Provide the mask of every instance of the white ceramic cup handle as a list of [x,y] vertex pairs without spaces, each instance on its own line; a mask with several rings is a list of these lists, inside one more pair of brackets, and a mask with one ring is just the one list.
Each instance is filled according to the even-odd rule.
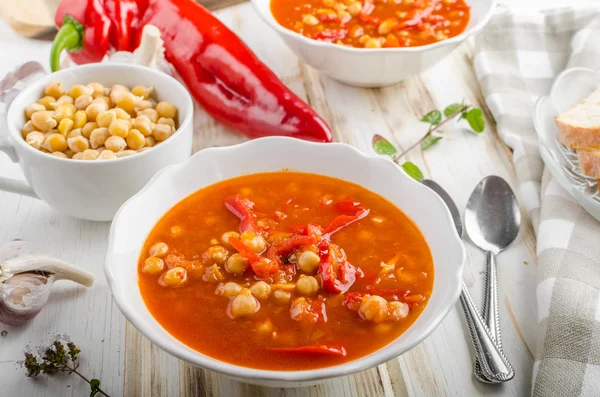
[[[8,178],[0,176],[0,191],[5,191],[19,194],[29,196],[34,198],[38,198],[32,187],[24,181]],[[0,141],[0,151],[5,153],[14,162],[18,162],[18,156],[16,152],[12,146],[8,142],[4,142]]]

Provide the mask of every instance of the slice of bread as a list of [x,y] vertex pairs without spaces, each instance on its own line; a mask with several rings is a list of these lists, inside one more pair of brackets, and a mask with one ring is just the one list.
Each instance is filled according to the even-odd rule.
[[559,131],[559,139],[565,146],[576,149],[585,149],[591,147],[596,147],[600,148],[600,89],[598,89],[577,104],[560,114],[555,118]]
[[600,180],[600,149],[589,148],[587,149],[583,149],[577,150],[577,155],[579,162],[580,167],[584,174]]

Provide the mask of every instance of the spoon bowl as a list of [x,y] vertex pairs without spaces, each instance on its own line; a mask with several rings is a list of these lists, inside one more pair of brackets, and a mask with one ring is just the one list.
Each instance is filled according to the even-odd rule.
[[498,176],[490,176],[483,179],[475,189],[468,201],[465,216],[465,227],[471,241],[482,250],[492,252],[497,255],[514,241],[520,229],[521,215],[516,196],[506,181]]

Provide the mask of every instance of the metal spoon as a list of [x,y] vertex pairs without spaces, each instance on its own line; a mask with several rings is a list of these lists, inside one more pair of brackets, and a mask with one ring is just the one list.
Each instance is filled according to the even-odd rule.
[[[486,271],[484,301],[481,314],[485,321],[498,347],[502,350],[498,305],[496,256],[513,242],[519,231],[521,219],[521,215],[517,200],[511,188],[505,180],[497,176],[490,176],[483,179],[474,190],[468,201],[465,216],[465,224],[466,230],[472,242],[486,253]],[[487,378],[481,371],[480,362],[476,361],[475,366],[475,374],[478,379],[485,381],[482,377]],[[495,381],[488,378],[489,383]]]
[[[476,361],[481,363],[479,366],[481,373],[484,374],[483,379],[479,377],[477,378],[486,383],[498,383],[510,380],[514,377],[514,370],[510,363],[496,344],[489,330],[477,309],[464,282],[463,282],[460,298],[476,357]],[[462,239],[463,231],[463,224],[457,206],[445,190],[438,184],[431,180],[425,179],[420,181],[439,195],[447,206],[452,216],[458,234]]]

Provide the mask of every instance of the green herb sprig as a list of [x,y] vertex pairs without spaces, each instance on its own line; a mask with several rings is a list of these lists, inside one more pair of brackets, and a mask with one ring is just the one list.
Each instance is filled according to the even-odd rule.
[[43,353],[40,353],[39,357],[26,351],[24,365],[27,371],[27,376],[34,377],[43,374],[51,375],[60,372],[77,375],[90,385],[90,397],[98,395],[109,397],[109,395],[100,389],[100,381],[97,379],[88,379],[77,370],[79,366],[78,357],[81,351],[74,343],[70,342],[63,343],[61,339],[57,337],[51,345],[43,349]]
[[376,153],[389,156],[408,173],[412,177],[418,181],[423,180],[423,175],[419,168],[411,162],[405,162],[400,165],[400,159],[416,147],[420,145],[422,150],[426,150],[440,141],[443,137],[439,135],[438,129],[443,125],[451,120],[456,119],[459,121],[463,119],[467,121],[473,132],[478,133],[484,132],[485,124],[482,110],[463,103],[455,103],[446,107],[443,111],[443,116],[441,110],[433,110],[424,115],[420,121],[429,124],[428,132],[420,139],[401,153],[386,139],[377,133],[372,140],[372,146]]

